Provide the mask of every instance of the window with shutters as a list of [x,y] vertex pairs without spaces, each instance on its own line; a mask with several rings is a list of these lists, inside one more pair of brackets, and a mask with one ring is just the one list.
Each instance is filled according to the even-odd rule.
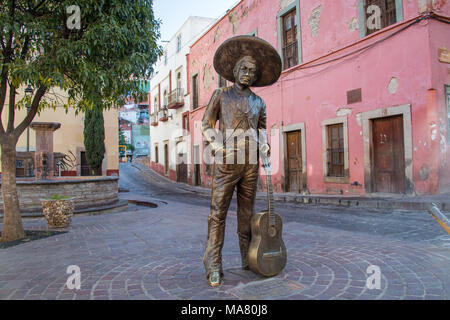
[[324,181],[332,183],[349,183],[348,146],[348,134],[347,117],[337,117],[339,118],[329,119],[322,121],[322,136],[323,142],[322,147],[323,161]]
[[391,25],[403,20],[403,9],[402,0],[359,0],[359,9],[360,31],[362,37],[371,34]]
[[298,51],[297,28],[297,16],[295,8],[282,17],[282,45],[283,65],[284,69],[292,67],[298,64]]
[[199,104],[199,100],[198,83],[198,74],[197,74],[192,77],[192,91],[193,95],[192,108],[194,109],[198,108]]
[[327,175],[330,177],[344,177],[344,145],[343,128],[343,124],[327,125],[327,133],[328,135],[327,140],[328,144],[327,151],[327,161],[328,171]]

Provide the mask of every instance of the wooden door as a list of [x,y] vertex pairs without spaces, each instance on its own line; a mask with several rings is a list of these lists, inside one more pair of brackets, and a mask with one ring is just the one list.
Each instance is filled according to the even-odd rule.
[[92,176],[90,175],[101,176],[102,174],[102,166],[96,170],[93,174],[91,174],[91,170],[87,162],[86,155],[86,153],[85,152],[81,152],[81,176]]
[[177,165],[177,182],[186,183],[187,183],[187,159],[187,154],[180,154],[180,157],[179,162]]
[[392,117],[386,117],[372,120],[372,180],[373,186],[372,190],[375,192],[396,193],[405,193],[405,168],[404,147],[403,124],[403,116],[394,116]]
[[289,132],[286,134],[287,144],[287,181],[288,179],[287,188],[287,192],[300,192],[302,188],[302,154],[301,135],[301,131],[295,131],[293,132]]
[[90,174],[90,169],[87,163],[86,156],[85,152],[81,152],[81,176],[89,176]]

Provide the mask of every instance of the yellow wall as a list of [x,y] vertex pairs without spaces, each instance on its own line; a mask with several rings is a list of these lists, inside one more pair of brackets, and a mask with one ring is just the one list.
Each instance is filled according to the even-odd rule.
[[[75,117],[75,109],[70,109],[66,115],[63,107],[57,107],[56,110],[50,109],[44,110],[34,118],[33,122],[57,122],[61,123],[61,128],[54,132],[54,152],[59,152],[67,154],[70,150],[78,157],[80,151],[84,151],[83,135],[84,121],[84,113],[80,113]],[[111,109],[104,112],[105,142],[106,152],[103,164],[103,175],[106,175],[107,170],[119,170],[118,137],[118,109]],[[26,151],[26,129],[18,141],[17,147],[17,151]],[[16,110],[15,126],[19,125],[26,115],[26,110]],[[30,127],[30,151],[34,151],[35,143],[35,132]],[[5,103],[2,119],[3,125],[6,131],[8,105]],[[58,99],[64,99],[64,92],[57,92]],[[51,93],[45,96],[46,99],[54,99],[55,95]],[[23,94],[24,90],[19,88],[18,92]],[[78,158],[77,164],[81,163],[79,158]],[[22,98],[18,96],[17,101]],[[76,168],[80,169],[79,164]],[[1,163],[0,165],[0,173],[1,171]]]

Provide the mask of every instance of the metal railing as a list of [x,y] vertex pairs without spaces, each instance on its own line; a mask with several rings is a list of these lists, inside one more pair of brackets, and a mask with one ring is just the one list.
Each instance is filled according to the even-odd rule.
[[168,105],[169,107],[177,104],[184,104],[184,90],[181,88],[177,88],[171,92],[168,96]]
[[162,108],[162,109],[158,111],[158,120],[161,121],[167,121],[168,119],[168,109],[166,108]]

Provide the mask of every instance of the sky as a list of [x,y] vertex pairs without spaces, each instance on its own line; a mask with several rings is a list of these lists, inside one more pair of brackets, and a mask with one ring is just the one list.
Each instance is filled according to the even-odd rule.
[[171,38],[183,24],[189,16],[199,16],[213,18],[218,18],[224,14],[229,9],[239,2],[238,0],[154,0],[153,7],[155,16],[162,21],[160,29],[162,41],[169,41]]

